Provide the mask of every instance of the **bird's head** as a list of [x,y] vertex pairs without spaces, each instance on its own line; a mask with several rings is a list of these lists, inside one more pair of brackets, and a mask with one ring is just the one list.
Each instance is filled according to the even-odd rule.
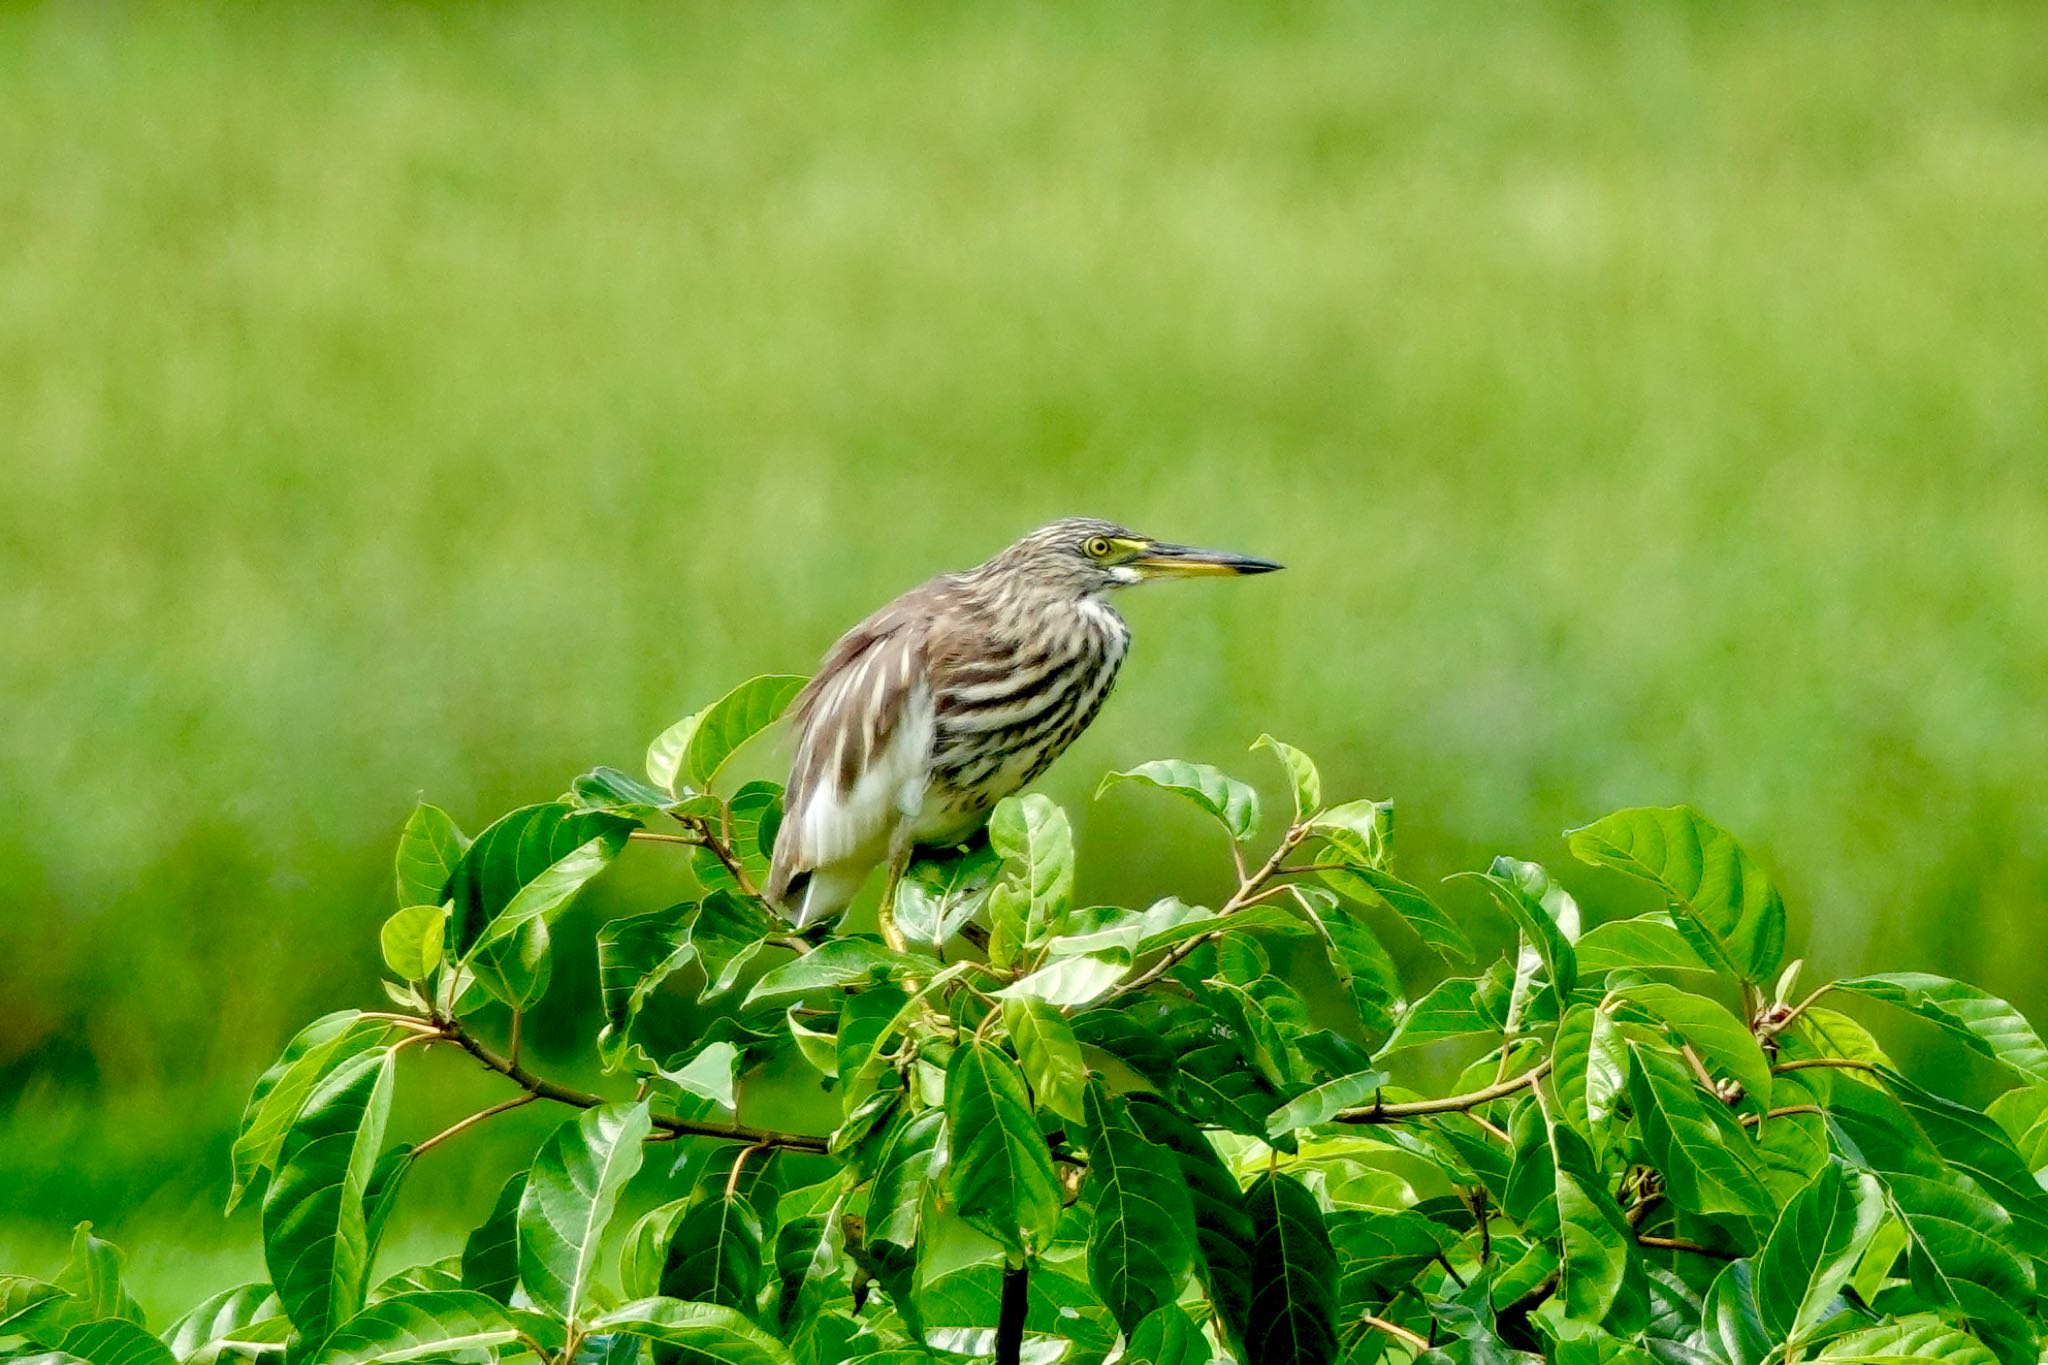
[[1233,553],[1162,542],[1107,521],[1089,518],[1066,518],[1034,531],[983,566],[983,572],[1010,576],[1036,587],[1086,597],[1156,579],[1268,573],[1283,568],[1279,563]]

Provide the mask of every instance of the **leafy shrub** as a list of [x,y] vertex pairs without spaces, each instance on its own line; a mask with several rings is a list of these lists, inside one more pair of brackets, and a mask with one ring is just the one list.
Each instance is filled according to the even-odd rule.
[[[1161,1362],[1501,1361],[1536,1355],[1567,1364],[1928,1360],[2029,1365],[2039,1358],[2039,1262],[2048,1252],[2048,1050],[2011,1006],[1959,982],[1911,973],[1797,987],[1779,894],[1731,835],[1687,808],[1625,810],[1569,834],[1574,856],[1656,887],[1665,910],[1591,925],[1542,866],[1505,857],[1468,875],[1520,934],[1514,955],[1408,997],[1379,935],[1391,925],[1454,962],[1474,956],[1464,928],[1394,867],[1391,805],[1326,801],[1310,758],[1266,737],[1292,788],[1292,814],[1263,845],[1255,790],[1206,765],[1161,761],[1109,776],[1192,802],[1226,835],[1237,888],[1215,909],[1165,899],[1143,910],[1077,906],[1067,817],[1042,795],[1005,801],[983,845],[915,863],[876,934],[795,938],[757,897],[780,814],[776,786],[720,782],[728,759],[787,705],[800,679],[757,678],[654,741],[643,780],[600,767],[560,800],[511,812],[469,840],[441,810],[420,806],[397,849],[398,909],[380,934],[395,1010],[346,1010],[309,1023],[256,1084],[233,1148],[233,1200],[260,1198],[269,1282],[227,1288],[154,1337],[120,1283],[120,1255],[83,1229],[58,1279],[0,1278],[0,1340],[17,1358],[113,1365],[275,1358],[294,1365],[437,1359],[810,1365],[962,1359]],[[693,901],[610,920],[598,932],[606,1097],[535,1074],[520,1059],[520,1014],[546,990],[558,912],[634,839],[675,846],[700,887]],[[379,1274],[378,1236],[414,1162],[498,1111],[536,1101],[571,1111],[461,1247],[430,1263]],[[1922,1017],[2018,1080],[1983,1114],[1909,1081],[1836,1001],[1869,997]],[[507,1083],[507,1100],[419,1143],[387,1144],[387,1114],[409,1050],[458,1047]],[[746,1079],[794,1063],[823,1076],[837,1122],[802,1134],[742,1122]],[[666,1200],[622,1230],[612,1214],[658,1141],[680,1149]],[[691,988],[712,1019],[687,1048],[651,1048],[649,1021]],[[1445,1094],[1423,1095],[1396,1080],[1421,1046],[1474,1058]]]

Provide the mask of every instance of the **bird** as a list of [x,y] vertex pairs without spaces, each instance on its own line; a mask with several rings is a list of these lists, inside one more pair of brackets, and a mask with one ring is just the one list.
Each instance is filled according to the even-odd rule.
[[1265,574],[1283,567],[1269,560],[1159,541],[1106,520],[1071,516],[1035,530],[974,569],[940,575],[904,593],[840,637],[793,703],[794,753],[764,895],[801,931],[843,913],[878,865],[890,870],[885,905],[915,848],[957,846],[980,830],[999,801],[1034,781],[1097,716],[1124,661],[1132,634],[1109,597],[1122,589],[1158,579]]

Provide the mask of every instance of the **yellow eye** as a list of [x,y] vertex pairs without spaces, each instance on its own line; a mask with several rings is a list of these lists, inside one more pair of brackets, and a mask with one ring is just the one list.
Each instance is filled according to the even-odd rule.
[[1113,547],[1111,541],[1104,537],[1097,536],[1088,540],[1083,547],[1085,554],[1094,559],[1099,560],[1108,558],[1113,553]]

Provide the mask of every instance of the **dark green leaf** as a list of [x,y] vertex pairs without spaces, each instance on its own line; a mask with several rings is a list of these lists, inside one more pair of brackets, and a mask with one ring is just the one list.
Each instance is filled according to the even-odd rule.
[[1394,1030],[1381,1049],[1385,1053],[1443,1039],[1500,1033],[1504,1022],[1491,1008],[1483,993],[1481,980],[1470,978],[1446,978],[1401,1013]]
[[1753,1290],[1762,1323],[1777,1340],[1802,1336],[1821,1321],[1856,1268],[1884,1216],[1883,1197],[1876,1180],[1868,1174],[1854,1173],[1832,1160],[1785,1208],[1755,1262]]
[[650,995],[668,976],[689,963],[697,953],[689,938],[695,904],[685,903],[648,913],[611,919],[599,928],[597,936],[597,962],[601,997],[606,1023],[598,1038],[599,1050],[609,1069],[618,1067],[626,1056],[632,1024]]
[[1148,1140],[1136,1126],[1123,1103],[1110,1097],[1100,1082],[1091,1082],[1084,1093],[1089,1162],[1082,1199],[1096,1210],[1089,1232],[1087,1261],[1091,1285],[1125,1331],[1134,1331],[1140,1320],[1178,1298],[1180,1285],[1192,1266],[1195,1247],[1194,1216],[1172,1154]]
[[488,1297],[465,1289],[401,1293],[366,1309],[340,1327],[311,1358],[310,1365],[371,1365],[375,1362],[401,1362],[458,1355],[465,1352],[486,1351],[513,1343],[521,1331],[502,1305]]
[[1252,1226],[1236,1179],[1203,1133],[1161,1098],[1139,1094],[1127,1097],[1130,1115],[1139,1130],[1152,1142],[1172,1152],[1189,1195],[1200,1256],[1198,1267],[1221,1317],[1239,1339],[1247,1329],[1250,1311]]
[[759,903],[718,889],[706,896],[689,927],[688,941],[704,968],[707,996],[718,996],[733,988],[740,972],[769,938],[786,931],[787,926],[768,914]]
[[662,1297],[718,1304],[750,1313],[754,1310],[762,1287],[764,1234],[760,1219],[744,1195],[720,1191],[711,1197],[699,1199],[686,1209],[669,1242],[659,1288]]
[[525,1190],[527,1174],[523,1170],[510,1178],[500,1190],[490,1215],[465,1241],[460,1260],[462,1288],[482,1293],[500,1303],[509,1304],[513,1291],[519,1283],[519,1263],[517,1237],[519,1207]]
[[1221,823],[1234,841],[1245,842],[1256,830],[1259,820],[1259,803],[1256,791],[1249,785],[1232,778],[1213,766],[1172,759],[1148,762],[1129,770],[1109,773],[1098,786],[1097,795],[1121,781],[1136,781],[1186,798]]
[[1149,1314],[1129,1331],[1124,1359],[1134,1365],[1209,1365],[1213,1355],[1207,1341],[1186,1311],[1176,1305],[1168,1304]]
[[440,906],[447,898],[447,884],[468,843],[446,812],[423,801],[414,810],[401,833],[396,856],[397,903],[402,907],[422,904]]
[[1315,1198],[1292,1176],[1268,1172],[1246,1192],[1245,1201],[1253,1223],[1252,1294],[1245,1343],[1250,1365],[1328,1365],[1336,1359],[1335,1297],[1338,1265]]
[[1023,1076],[1008,1056],[987,1043],[969,1041],[956,1048],[947,1067],[945,1109],[951,1154],[943,1176],[946,1194],[963,1219],[1014,1252],[1026,1243],[1042,1248],[1058,1223],[1061,1206],[1060,1192],[1048,1147],[1035,1121]]
[[534,1302],[566,1320],[574,1320],[584,1311],[604,1231],[615,1208],[620,1191],[642,1163],[642,1143],[652,1130],[646,1104],[616,1104],[590,1109],[561,1125],[542,1147],[529,1173],[517,1216],[520,1280]]
[[391,1053],[380,1051],[350,1057],[315,1086],[282,1142],[279,1163],[263,1205],[264,1251],[271,1278],[288,1315],[304,1339],[317,1343],[364,1306],[371,1247],[364,1198],[376,1161],[391,1100],[394,1068]]
[[466,958],[486,940],[502,940],[531,921],[549,919],[623,847],[635,822],[600,812],[578,811],[560,802],[523,807],[499,819],[483,831],[464,854],[451,875],[447,894],[453,904],[449,940],[453,952]]
[[1396,1008],[1403,1003],[1402,983],[1392,960],[1369,927],[1359,919],[1338,909],[1314,917],[1323,936],[1328,960],[1359,1021],[1368,1034],[1385,1034],[1393,1028]]
[[1608,866],[1660,886],[1669,898],[1673,915],[1690,923],[1730,968],[1752,983],[1766,983],[1776,971],[1782,957],[1785,929],[1785,909],[1768,877],[1730,833],[1687,807],[1625,809],[1568,834],[1571,851],[1588,864]]

